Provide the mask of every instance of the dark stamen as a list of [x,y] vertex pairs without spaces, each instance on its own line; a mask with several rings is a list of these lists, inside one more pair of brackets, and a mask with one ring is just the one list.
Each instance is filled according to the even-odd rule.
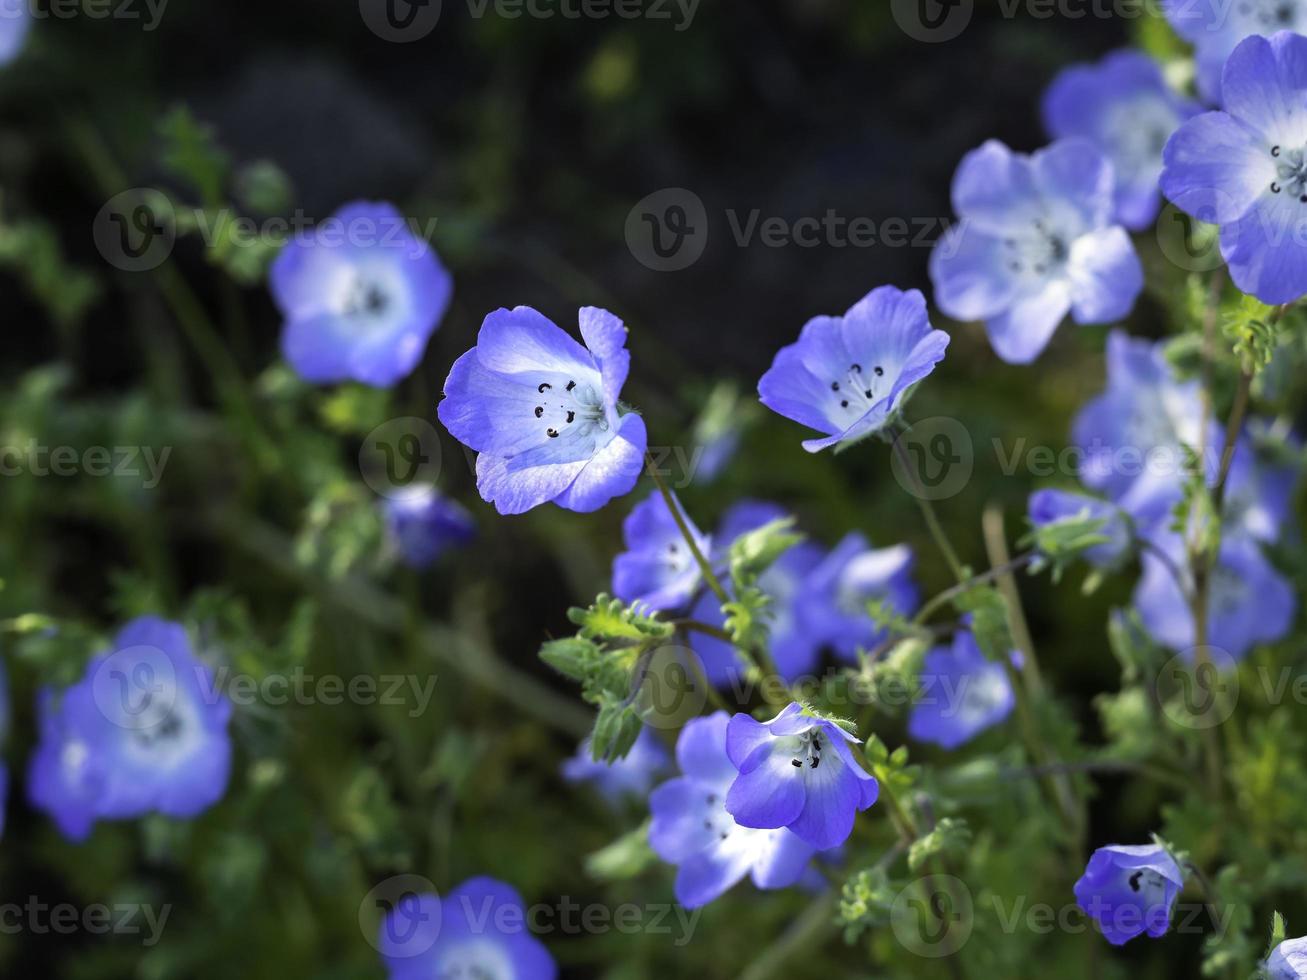
[[559,432],[555,428],[551,428],[547,430],[547,434],[549,438],[556,438],[559,436]]
[[538,392],[542,393],[548,389],[552,389],[552,385],[548,383],[541,383],[538,387]]
[[534,410],[535,418],[541,418],[544,412],[543,406],[537,406]]

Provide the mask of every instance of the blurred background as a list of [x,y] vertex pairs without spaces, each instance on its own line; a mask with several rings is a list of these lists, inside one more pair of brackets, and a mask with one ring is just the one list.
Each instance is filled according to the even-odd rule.
[[[605,589],[623,518],[649,486],[589,517],[550,507],[504,519],[477,498],[467,455],[441,429],[439,485],[474,511],[479,543],[418,574],[388,558],[358,452],[377,425],[406,416],[432,421],[444,377],[491,309],[527,303],[570,329],[580,305],[606,306],[629,324],[633,369],[623,396],[645,412],[652,446],[703,447],[710,398],[741,431],[737,451],[712,479],[671,459],[671,481],[702,528],[742,496],[780,501],[824,544],[858,528],[876,544],[913,543],[927,595],[950,582],[879,442],[839,456],[803,453],[799,426],[757,409],[752,388],[775,354],[813,314],[839,314],[877,284],[927,289],[928,249],[952,217],[947,188],[960,156],[990,136],[1026,152],[1044,144],[1038,97],[1057,70],[1139,38],[1160,50],[1173,43],[1157,22],[976,4],[966,28],[943,44],[909,37],[885,0],[714,0],[637,19],[512,16],[469,0],[444,0],[438,22],[421,38],[388,39],[372,0],[199,3],[112,0],[115,17],[90,16],[90,0],[68,16],[37,18],[22,55],[0,73],[0,281],[4,314],[0,425],[6,445],[170,447],[163,478],[17,475],[0,480],[0,605],[13,705],[6,755],[12,774],[0,864],[3,894],[10,901],[169,903],[172,913],[157,945],[132,936],[0,934],[0,974],[36,978],[381,978],[368,892],[392,874],[419,873],[445,891],[475,873],[511,880],[529,901],[668,902],[670,869],[646,860],[631,874],[590,858],[645,819],[639,800],[616,808],[558,775],[589,721],[577,693],[536,660],[541,641],[572,632],[565,611]],[[24,802],[24,762],[34,741],[36,686],[77,677],[88,655],[129,616],[150,611],[188,622],[206,655],[246,672],[436,677],[431,704],[252,706],[237,711],[237,759],[226,800],[194,822],[102,823],[87,844],[73,846]],[[165,262],[133,272],[95,232],[116,194],[154,188],[187,207],[321,220],[352,199],[387,199],[422,224],[455,279],[455,300],[417,373],[390,392],[304,386],[279,359],[280,319],[262,279],[271,252],[182,229]],[[1064,328],[1035,368],[1000,364],[979,330],[936,321],[954,334],[948,357],[914,401],[911,415],[961,418],[975,443],[975,471],[964,491],[937,504],[965,560],[986,567],[979,512],[999,502],[1015,542],[1034,475],[1004,475],[1001,461],[1023,444],[1064,447],[1075,408],[1102,387],[1103,330]],[[892,936],[869,940],[895,967],[873,972],[865,948],[830,934],[795,957],[750,964],[812,900],[800,890],[760,896],[746,884],[706,910],[688,946],[662,934],[546,936],[567,977],[756,976],[949,976],[937,962],[891,958]],[[1103,738],[1092,698],[1119,682],[1104,623],[1129,594],[1129,575],[1083,599],[1074,582],[1025,584],[1026,613],[1065,720],[1092,743]],[[662,272],[629,222],[639,202],[668,188],[703,207],[697,259]],[[908,241],[860,247],[832,240],[772,243],[739,232],[750,220],[820,218],[905,221]],[[997,952],[974,940],[975,963],[1003,975],[1088,975],[1087,943],[1031,934]],[[979,847],[1010,854],[1001,870],[1016,889],[1040,880],[1038,829],[1024,822],[1021,793],[997,790]],[[1142,839],[1159,825],[1157,791],[1103,778],[1092,842]],[[1099,976],[1191,976],[1196,936],[1100,955]],[[1157,290],[1182,282],[1147,235],[1140,241]],[[1159,337],[1168,325],[1151,297],[1136,309],[1130,330]],[[1070,901],[1063,867],[1047,900]],[[880,734],[891,747],[905,739],[892,718]],[[994,732],[974,752],[1002,749]]]

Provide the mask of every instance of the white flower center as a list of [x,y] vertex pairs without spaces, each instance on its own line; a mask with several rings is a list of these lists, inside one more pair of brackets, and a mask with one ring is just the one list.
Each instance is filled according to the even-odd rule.
[[830,382],[830,389],[835,406],[834,417],[847,419],[846,425],[862,417],[878,399],[878,389],[884,386],[885,369],[879,365],[873,365],[866,371],[861,363],[852,363],[844,374],[834,377]]
[[550,376],[536,385],[537,394],[541,397],[533,410],[534,419],[542,426],[548,439],[557,439],[565,435],[574,438],[592,437],[597,440],[609,432],[610,427],[600,390],[602,383],[600,379],[578,381],[572,378]]
[[478,938],[455,946],[441,957],[437,969],[436,980],[512,980],[516,976],[511,959],[500,945],[490,940]]

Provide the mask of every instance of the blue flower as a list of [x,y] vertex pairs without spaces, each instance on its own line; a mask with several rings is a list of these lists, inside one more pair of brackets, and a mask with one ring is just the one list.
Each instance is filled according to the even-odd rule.
[[382,500],[381,507],[388,535],[405,564],[416,569],[427,568],[447,551],[468,543],[475,535],[475,525],[469,512],[457,502],[443,495],[432,484],[414,484]]
[[1074,886],[1074,893],[1080,908],[1096,921],[1109,942],[1118,946],[1146,931],[1151,938],[1159,938],[1168,931],[1174,901],[1185,883],[1181,870],[1165,848],[1158,845],[1111,845],[1097,849],[1091,857],[1084,873]]
[[529,932],[527,911],[517,891],[505,883],[484,876],[466,880],[442,900],[435,893],[407,894],[390,910],[381,925],[378,945],[390,980],[429,980],[434,977],[481,977],[520,980],[555,980],[558,966],[543,944]]
[[906,389],[929,375],[944,356],[949,339],[946,333],[931,328],[924,297],[919,291],[883,286],[872,291],[841,317],[820,316],[804,325],[798,342],[780,350],[757,386],[762,403],[777,413],[825,434],[825,438],[805,440],[802,446],[810,452],[861,439],[886,426]]
[[0,64],[7,64],[16,58],[23,48],[31,23],[29,0],[0,0]]
[[1123,512],[1113,504],[1085,494],[1048,488],[1037,491],[1030,496],[1028,508],[1030,521],[1036,528],[1075,518],[1085,518],[1104,522],[1096,533],[1108,540],[1083,551],[1082,556],[1094,566],[1104,569],[1117,568],[1130,554],[1132,543],[1131,533]]
[[1198,90],[1205,100],[1214,104],[1222,103],[1222,73],[1227,60],[1240,42],[1252,35],[1270,35],[1279,30],[1307,31],[1307,5],[1300,0],[1257,0],[1249,3],[1197,2],[1193,0],[1163,0],[1163,10],[1167,19],[1179,35],[1194,44]]
[[1182,210],[1204,222],[1220,225],[1220,248],[1235,285],[1268,304],[1286,304],[1307,293],[1307,241],[1303,233],[1307,205],[1307,76],[1298,68],[1307,57],[1307,38],[1281,31],[1269,40],[1258,35],[1243,40],[1229,57],[1223,77],[1225,111],[1207,112],[1186,122],[1167,143],[1161,186],[1166,197]]
[[611,763],[594,760],[589,737],[583,741],[574,755],[562,764],[561,773],[568,782],[592,784],[605,799],[615,802],[625,797],[646,797],[659,774],[670,764],[669,756],[658,737],[647,727],[642,729],[636,741],[626,756]]
[[1268,980],[1304,980],[1307,976],[1307,936],[1293,939],[1287,939],[1278,944],[1265,961],[1264,967],[1268,975]]
[[[821,643],[799,619],[798,603],[810,575],[822,562],[825,552],[819,545],[804,540],[790,548],[760,576],[757,585],[770,599],[769,645],[772,660],[782,678],[791,683],[812,675],[817,668]],[[713,557],[716,564],[724,561],[731,545],[738,537],[789,515],[786,509],[777,504],[745,500],[737,503],[728,510],[714,539],[723,543]],[[708,682],[719,688],[742,676],[741,660],[732,645],[711,636],[695,634],[690,640],[702,663]],[[716,626],[725,625],[717,596],[705,592],[693,609],[690,618]]]
[[[674,516],[661,492],[656,491],[636,506],[623,523],[623,537],[627,550],[616,556],[612,568],[612,587],[614,595],[628,604],[639,600],[655,610],[676,610],[688,605],[702,581],[701,571],[677,524]],[[711,551],[711,537],[701,534],[677,500],[676,505],[701,553],[706,556]]]
[[629,370],[629,354],[625,349],[626,327],[610,313],[590,306],[579,311],[580,328],[585,347],[531,307],[493,311],[483,322],[476,346],[453,364],[438,411],[440,420],[457,439],[477,452],[478,490],[503,514],[520,514],[550,500],[567,509],[589,513],[631,490],[640,475],[648,436],[640,414],[619,412],[618,399]]
[[1201,110],[1197,104],[1182,98],[1167,85],[1159,65],[1146,55],[1131,49],[1109,53],[1096,65],[1076,65],[1061,72],[1047,90],[1042,103],[1046,130],[1056,139],[1080,137],[1092,142],[1111,162],[1115,176],[1115,219],[1131,230],[1143,230],[1155,220],[1160,204],[1159,180],[1162,170],[1162,152],[1166,141],[1183,121]]
[[41,740],[30,763],[29,790],[33,804],[51,815],[69,838],[84,839],[95,820],[131,818],[154,812],[177,818],[192,818],[221,799],[228,783],[232,750],[228,729],[232,705],[216,687],[208,667],[194,657],[183,626],[153,617],[143,617],[130,622],[117,636],[113,650],[93,658],[83,679],[64,691],[58,702],[48,690],[40,696]]
[[285,320],[282,353],[296,373],[311,383],[331,383],[351,380],[377,387],[389,387],[410,374],[418,364],[450,301],[453,281],[427,242],[411,233],[403,216],[387,203],[356,202],[345,206],[327,221],[287,242],[270,269],[270,290]]
[[[1245,536],[1223,536],[1210,583],[1207,643],[1240,660],[1254,646],[1282,639],[1292,625],[1296,609],[1296,596],[1290,584],[1267,560],[1259,543]],[[1191,607],[1175,577],[1175,570],[1190,580],[1183,540],[1176,533],[1163,529],[1153,533],[1154,546],[1169,557],[1169,562],[1150,550],[1142,553],[1143,572],[1132,599],[1148,632],[1159,644],[1187,652],[1196,642]]]
[[[1275,542],[1291,519],[1293,500],[1299,475],[1299,466],[1293,463],[1260,458],[1252,438],[1245,435],[1238,439],[1228,475],[1223,510],[1222,533],[1226,535],[1245,535],[1261,542]],[[1301,452],[1296,440],[1288,433],[1279,432],[1268,436],[1295,453]]]
[[930,269],[937,304],[947,315],[963,321],[984,321],[991,344],[1000,358],[1011,363],[1029,363],[1039,355],[1069,312],[1077,324],[1099,324],[1120,320],[1130,312],[1143,286],[1143,270],[1126,230],[1113,222],[1115,177],[1111,163],[1090,143],[1081,139],[1060,140],[1031,156],[1016,154],[1000,141],[990,140],[963,158],[953,182],[954,208],[961,220],[941,240],[931,254]]
[[793,702],[771,721],[762,724],[745,713],[732,716],[727,731],[726,753],[739,772],[726,797],[726,809],[741,826],[769,829],[787,828],[820,851],[843,844],[850,835],[857,813],[870,807],[878,798],[878,783],[855,759],[848,745],[857,739],[833,722],[806,714],[801,706]]
[[688,722],[677,741],[676,756],[682,775],[657,787],[650,796],[652,819],[648,842],[661,859],[678,867],[675,885],[676,900],[687,908],[699,908],[722,895],[748,874],[759,889],[787,888],[800,882],[815,850],[788,829],[752,829],[739,824],[726,809],[725,800],[738,773],[727,753],[728,716],[722,712]]
[[1003,722],[1010,714],[1016,702],[1005,665],[986,659],[969,630],[955,633],[951,649],[939,646],[926,654],[920,674],[921,692],[913,707],[909,720],[909,734],[915,739],[939,745],[946,749],[955,749],[989,728]]
[[919,602],[919,592],[912,578],[914,555],[910,546],[902,545],[873,550],[864,535],[851,532],[809,574],[796,601],[799,629],[819,645],[829,646],[846,661],[853,661],[859,649],[871,649],[885,638],[885,631],[867,614],[867,603],[874,599],[883,600],[899,615],[911,615]]

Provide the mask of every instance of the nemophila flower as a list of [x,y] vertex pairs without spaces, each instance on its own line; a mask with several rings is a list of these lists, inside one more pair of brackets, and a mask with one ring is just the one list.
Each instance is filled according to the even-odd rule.
[[93,658],[83,679],[63,692],[57,701],[48,691],[41,697],[42,738],[31,764],[30,790],[34,804],[50,813],[68,837],[84,838],[95,819],[133,818],[152,812],[178,818],[192,818],[219,800],[225,794],[232,757],[228,729],[232,704],[216,687],[210,670],[193,655],[183,626],[152,617],[143,617],[129,623],[116,638],[113,650]]
[[347,205],[318,226],[289,240],[269,270],[270,290],[285,320],[282,353],[295,372],[311,383],[331,383],[351,380],[378,387],[389,387],[410,374],[422,358],[428,342],[444,314],[452,293],[452,279],[428,243],[412,233],[405,218],[388,203],[358,202]]
[[[1217,561],[1211,575],[1208,602],[1208,644],[1239,660],[1255,645],[1280,640],[1292,626],[1297,601],[1290,583],[1270,564],[1258,542],[1246,536],[1227,535],[1222,538]],[[1196,642],[1191,607],[1176,579],[1175,570],[1189,578],[1183,542],[1177,534],[1165,530],[1154,533],[1153,543],[1170,558],[1168,562],[1149,550],[1142,553],[1143,573],[1136,588],[1133,600],[1145,628],[1158,643],[1182,651],[1190,649]]]
[[1222,76],[1227,60],[1240,42],[1252,35],[1270,36],[1278,31],[1307,32],[1307,4],[1300,0],[1241,0],[1237,3],[1187,0],[1162,0],[1166,18],[1180,35],[1194,45],[1199,93],[1209,102],[1219,104],[1222,100]]
[[1095,533],[1108,540],[1084,550],[1081,554],[1087,561],[1099,568],[1110,569],[1119,566],[1130,553],[1132,542],[1130,529],[1122,511],[1110,502],[1084,494],[1049,488],[1032,493],[1028,505],[1029,519],[1036,528],[1077,519],[1088,519],[1102,522]]
[[[650,496],[636,506],[623,523],[623,538],[627,550],[616,556],[612,569],[613,594],[627,603],[641,601],[656,610],[672,610],[687,606],[702,581],[701,571],[662,493],[656,490]],[[676,505],[702,555],[709,555],[712,539],[698,530],[677,500]]]
[[723,711],[688,722],[677,741],[676,756],[682,775],[657,787],[650,796],[651,822],[648,842],[661,859],[678,867],[675,885],[676,900],[688,908],[698,908],[718,898],[748,874],[759,889],[779,889],[799,884],[816,850],[789,830],[748,828],[738,823],[725,808],[726,797],[738,773],[727,753],[728,717]]
[[[798,601],[812,572],[822,563],[825,553],[821,546],[805,540],[788,549],[759,578],[757,585],[770,598],[769,645],[771,657],[781,677],[790,682],[812,675],[818,664],[821,642],[799,621]],[[786,509],[773,503],[746,500],[733,505],[724,516],[714,540],[721,543],[714,555],[714,563],[724,563],[732,543],[742,535],[788,516]],[[710,683],[722,687],[742,674],[740,659],[732,645],[711,636],[696,634],[691,639]],[[724,624],[719,601],[712,593],[703,593],[692,612],[690,618],[716,626]]]
[[1184,883],[1184,877],[1175,861],[1161,845],[1110,845],[1096,850],[1091,857],[1084,873],[1074,886],[1074,894],[1081,909],[1097,922],[1105,938],[1114,945],[1120,945],[1145,932],[1152,938],[1159,938],[1168,931],[1174,902]]
[[1220,248],[1236,286],[1268,304],[1289,303],[1307,292],[1307,74],[1301,67],[1307,56],[1307,37],[1282,32],[1269,39],[1255,35],[1242,41],[1230,56],[1223,75],[1224,111],[1207,112],[1186,122],[1167,143],[1161,186],[1166,197],[1182,210],[1200,220],[1220,226]]
[[938,647],[926,653],[920,674],[920,691],[909,718],[909,734],[917,740],[932,743],[951,750],[963,745],[982,732],[1004,721],[1012,711],[1015,700],[1005,665],[986,658],[969,631],[957,631],[950,647]]
[[1054,139],[1081,137],[1094,144],[1111,162],[1115,176],[1115,220],[1131,230],[1141,230],[1153,222],[1159,210],[1163,146],[1182,121],[1201,111],[1197,104],[1178,95],[1164,80],[1160,66],[1147,55],[1129,49],[1112,52],[1095,65],[1076,65],[1061,72],[1046,91],[1042,102],[1045,127]]
[[29,0],[0,0],[0,64],[5,64],[15,59],[23,48],[31,23]]
[[[1186,478],[1184,446],[1197,447],[1201,441],[1204,421],[1200,388],[1197,382],[1177,382],[1160,344],[1131,338],[1120,330],[1110,333],[1106,348],[1107,389],[1083,407],[1073,423],[1073,440],[1082,452],[1081,482],[1102,492],[1138,521],[1148,524],[1168,513],[1174,494]],[[1216,445],[1221,433],[1209,419],[1206,446]]]
[[383,500],[381,507],[389,539],[397,549],[404,563],[416,569],[428,568],[443,554],[472,540],[475,534],[475,527],[471,514],[457,502],[443,495],[432,484],[414,484]]
[[380,928],[378,945],[390,980],[430,980],[434,978],[485,978],[489,980],[555,980],[558,966],[544,945],[529,931],[527,911],[520,895],[509,885],[488,877],[475,877],[464,882],[442,899],[432,893],[405,896],[388,912]]
[[589,737],[582,742],[575,755],[564,762],[561,769],[563,777],[569,782],[590,784],[604,797],[614,802],[626,797],[645,797],[660,774],[669,766],[670,758],[658,737],[647,727],[642,730],[626,757],[610,763],[593,759]]
[[930,268],[937,304],[947,315],[963,321],[983,321],[996,354],[1009,363],[1030,363],[1043,351],[1057,327],[1069,314],[1078,325],[1108,323],[1122,319],[1130,312],[1143,285],[1142,267],[1126,230],[1113,221],[1115,178],[1111,162],[1091,143],[1082,139],[1060,140],[1030,156],[1015,153],[1000,141],[990,140],[963,158],[953,182],[953,204],[959,219],[931,253]]
[[757,386],[762,403],[779,414],[827,435],[802,442],[810,453],[838,444],[852,442],[880,430],[891,418],[906,389],[925,378],[944,357],[949,335],[930,326],[925,299],[919,291],[882,286],[869,293],[842,317],[818,316],[803,326],[798,342],[780,350]]
[[807,714],[799,704],[793,702],[771,721],[762,723],[743,713],[732,716],[727,731],[727,754],[739,773],[727,793],[726,809],[742,826],[767,829],[786,828],[820,851],[841,845],[850,835],[857,812],[869,808],[878,798],[878,782],[857,763],[848,745],[858,740],[833,722]]
[[[1226,535],[1246,535],[1262,542],[1277,541],[1291,517],[1293,498],[1301,467],[1294,462],[1260,457],[1253,439],[1245,435],[1238,439],[1230,464],[1223,506],[1222,533]],[[1285,433],[1279,433],[1276,438],[1279,443],[1300,452],[1296,439]]]
[[440,420],[457,439],[480,454],[476,464],[479,492],[503,514],[522,513],[550,500],[567,509],[584,512],[597,510],[614,497],[629,492],[640,475],[647,439],[644,421],[638,414],[619,411],[618,399],[629,370],[629,354],[625,349],[626,327],[608,311],[590,307],[581,309],[579,318],[584,347],[533,308],[519,307],[492,312],[483,322],[476,347],[460,357],[451,370],[438,411]]
[[1278,944],[1268,957],[1263,965],[1269,980],[1304,980],[1307,976],[1307,936],[1293,939],[1287,939]]
[[915,560],[912,549],[905,544],[874,550],[862,534],[853,533],[846,536],[808,575],[796,600],[797,627],[819,645],[829,646],[844,659],[852,662],[859,649],[870,649],[883,640],[886,634],[868,614],[868,604],[873,600],[883,601],[897,614],[910,615],[919,603],[919,592],[911,575]]

